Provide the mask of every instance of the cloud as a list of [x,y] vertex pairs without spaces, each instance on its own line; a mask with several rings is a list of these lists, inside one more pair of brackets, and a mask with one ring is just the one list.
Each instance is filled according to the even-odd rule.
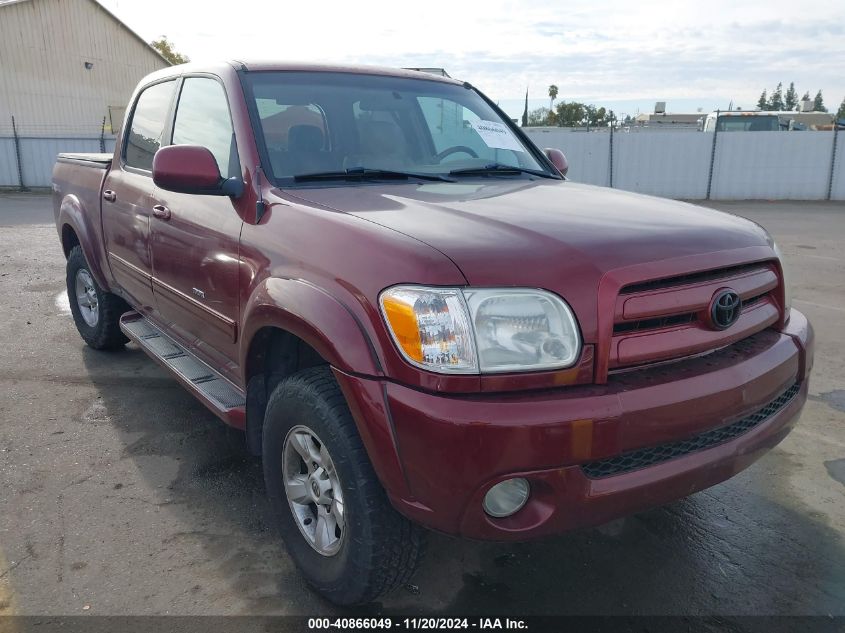
[[598,101],[698,98],[715,100],[731,98],[752,105],[763,88],[771,88],[779,81],[795,81],[798,91],[824,89],[831,105],[845,95],[845,46],[845,2],[805,3],[798,12],[793,0],[770,0],[739,4],[731,0],[713,0],[709,3],[655,0],[606,0],[600,4],[585,0],[536,0],[531,4],[509,0],[487,0],[483,2],[431,0],[423,5],[385,0],[351,3],[341,0],[323,0],[317,13],[310,3],[266,3],[259,0],[241,0],[233,13],[222,0],[206,0],[203,12],[195,12],[189,4],[154,0],[138,3],[125,0],[101,0],[147,38],[158,36],[162,26],[156,15],[168,14],[168,37],[195,59],[215,57],[301,59],[399,66],[443,66],[452,75],[472,82],[495,99],[518,99],[529,84],[535,91],[556,82],[563,98]]

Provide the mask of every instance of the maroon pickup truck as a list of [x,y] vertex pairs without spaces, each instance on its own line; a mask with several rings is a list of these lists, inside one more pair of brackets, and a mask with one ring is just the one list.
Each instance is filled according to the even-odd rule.
[[539,151],[496,105],[468,83],[409,71],[354,67],[231,62],[214,66],[181,65],[147,76],[133,96],[114,155],[59,155],[53,184],[56,224],[67,261],[67,284],[75,323],[84,341],[98,350],[136,343],[227,424],[243,431],[249,448],[262,457],[267,492],[288,550],[312,586],[341,605],[368,601],[408,579],[421,556],[421,527],[477,539],[524,540],[596,524],[677,499],[727,479],[748,466],[788,435],[805,401],[812,360],[813,331],[804,315],[791,308],[781,255],[768,233],[751,221],[683,203],[579,184],[565,179],[566,161],[558,150]]

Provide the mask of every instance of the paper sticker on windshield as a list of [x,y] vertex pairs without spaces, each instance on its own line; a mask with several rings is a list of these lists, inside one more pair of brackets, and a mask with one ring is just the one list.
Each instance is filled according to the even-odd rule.
[[524,150],[512,133],[505,125],[498,122],[481,120],[471,125],[489,148],[504,149],[524,152]]

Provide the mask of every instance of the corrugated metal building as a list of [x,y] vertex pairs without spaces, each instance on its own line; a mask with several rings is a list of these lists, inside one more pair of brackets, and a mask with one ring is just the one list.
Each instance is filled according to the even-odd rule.
[[166,67],[170,64],[140,37],[95,0],[0,0],[0,135],[11,133],[11,116],[15,117],[18,133],[27,136],[59,137],[99,135],[104,116],[108,133],[119,128],[126,105],[139,79],[150,72]]

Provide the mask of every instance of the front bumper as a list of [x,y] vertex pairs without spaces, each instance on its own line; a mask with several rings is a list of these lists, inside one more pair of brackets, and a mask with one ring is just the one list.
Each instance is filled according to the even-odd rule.
[[[376,470],[394,506],[411,519],[438,531],[489,540],[523,540],[601,523],[674,500],[726,480],[755,461],[784,438],[795,423],[806,398],[812,358],[813,332],[806,318],[794,309],[783,333],[768,329],[736,344],[703,357],[612,375],[607,383],[534,392],[445,396],[416,390],[392,382],[358,377],[336,372]],[[632,470],[618,469],[607,476],[586,466],[651,447],[670,446],[755,416],[793,386],[798,391],[751,427],[726,439]],[[529,479],[532,494],[526,506],[510,518],[495,519],[482,512],[482,498],[493,484],[515,475]]]

